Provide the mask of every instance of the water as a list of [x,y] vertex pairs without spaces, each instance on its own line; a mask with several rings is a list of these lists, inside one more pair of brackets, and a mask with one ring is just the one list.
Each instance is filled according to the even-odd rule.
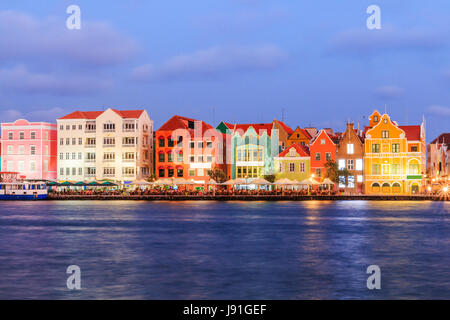
[[[0,299],[402,299],[450,299],[450,203],[440,202],[313,201],[303,202],[148,202],[126,201],[56,202],[0,202]],[[71,291],[66,288],[66,267],[73,264],[81,268],[81,291]],[[381,267],[381,290],[368,290],[366,268],[373,263]]]

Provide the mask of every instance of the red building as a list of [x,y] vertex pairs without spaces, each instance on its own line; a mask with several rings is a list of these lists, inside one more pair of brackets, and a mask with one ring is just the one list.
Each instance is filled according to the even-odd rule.
[[224,171],[225,153],[225,135],[221,133],[210,125],[202,121],[197,120],[175,115],[155,132],[155,169],[157,178],[181,178],[193,180],[197,183],[201,184],[209,181],[208,171],[218,168]]
[[323,129],[312,139],[310,144],[311,166],[311,175],[318,180],[322,181],[326,175],[326,171],[325,164],[330,160],[336,162],[336,156],[337,144],[339,139],[337,135],[333,134],[332,130],[327,129]]

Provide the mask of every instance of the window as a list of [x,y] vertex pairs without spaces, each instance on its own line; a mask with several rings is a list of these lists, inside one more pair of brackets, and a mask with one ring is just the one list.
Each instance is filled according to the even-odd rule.
[[374,121],[375,123],[379,121],[378,116],[374,116]]
[[105,145],[103,146],[114,146],[115,144],[115,138],[104,138],[103,144]]
[[193,141],[191,141],[190,144],[189,143],[191,149],[194,149],[195,147],[195,142]]
[[303,173],[305,172],[305,164],[306,163],[302,162],[300,164],[300,172]]
[[46,130],[44,134],[45,140],[49,140],[49,132],[47,131]]
[[69,176],[70,174],[70,168],[66,168],[66,176]]
[[44,155],[47,155],[45,156],[49,155],[49,147],[50,146],[46,145],[44,147]]
[[31,161],[30,164],[30,171],[32,171],[32,172],[36,171],[36,163],[35,161]]
[[19,138],[20,140],[24,140],[24,132],[20,132],[19,134]]
[[399,153],[400,151],[400,145],[399,143],[396,143],[392,144],[392,152],[395,153]]
[[[132,161],[130,162],[134,161],[135,157],[135,153],[131,152],[127,152],[125,153],[124,153],[122,157],[124,161],[128,162]],[[162,162],[164,162],[163,160]]]
[[195,156],[190,156],[190,163],[194,163],[195,161]]
[[113,123],[105,123],[104,126],[104,132],[114,132],[115,130],[115,124]]
[[122,140],[123,147],[124,146],[135,146],[135,138],[133,137],[124,137]]
[[7,148],[7,154],[9,155],[13,155],[13,146],[9,145]]
[[113,167],[105,167],[104,170],[103,174],[107,176],[111,176],[115,175],[115,168]]
[[66,153],[66,160],[69,160],[70,158],[70,153]]
[[209,149],[211,149],[213,147],[213,143],[211,141],[207,141],[206,143],[206,147]]
[[331,153],[326,153],[326,159],[327,161],[331,161],[332,160]]
[[195,125],[194,121],[188,121],[188,128],[191,129],[195,129]]
[[35,140],[36,138],[36,131],[35,133],[34,131],[30,133],[30,138],[31,140]]
[[76,168],[72,168],[72,176],[75,176],[76,174]]
[[389,138],[389,131],[387,130],[383,130],[382,133],[382,138]]
[[174,175],[174,169],[173,168],[169,168],[168,171],[168,177],[173,177]]
[[79,126],[78,124],[78,129],[81,130],[82,130],[83,126],[80,124]]
[[122,174],[125,176],[134,176],[135,174],[135,168],[133,167],[126,167],[122,168]]
[[113,152],[106,152],[108,153],[104,153],[103,160],[106,162],[114,162],[115,160],[115,153]]
[[83,173],[81,172],[83,171],[82,168],[78,168],[78,174],[80,177]]
[[24,161],[19,161],[18,164],[18,168],[19,172],[23,172],[24,170]]
[[354,154],[354,144],[347,144],[347,154]]
[[355,186],[355,177],[353,176],[348,176],[348,182],[347,187],[350,188],[354,188]]
[[393,164],[392,167],[392,174],[396,175],[400,175],[401,173],[401,169],[400,164]]
[[70,130],[70,125],[66,125],[66,130]]
[[177,162],[179,163],[183,162],[183,154],[182,153],[178,153],[177,156]]
[[32,145],[31,147],[30,145],[30,154],[32,155],[36,155],[36,146]]
[[197,170],[197,174],[199,177],[203,177],[204,175],[204,169],[201,168]]
[[177,177],[183,177],[183,169],[177,169]]
[[198,161],[198,162],[202,163],[203,161],[203,157],[204,156],[200,155],[197,157]]
[[361,171],[363,170],[363,160],[361,159],[356,159],[356,170]]
[[165,142],[164,138],[159,138],[159,147],[164,147],[165,146]]
[[168,147],[174,147],[174,141],[170,136],[168,139]]
[[315,153],[315,159],[316,161],[320,161],[321,159],[321,154],[319,153]]
[[76,158],[76,154],[74,151],[72,154],[72,160],[75,160]]
[[76,145],[76,138],[72,138],[72,145]]
[[13,140],[13,132],[8,132],[8,140]]
[[165,154],[163,153],[159,153],[159,157],[158,158],[159,162],[165,162]]
[[293,148],[291,149],[290,149],[289,153],[290,157],[295,157],[295,149]]
[[64,145],[64,139],[62,138],[60,138],[60,145]]
[[372,167],[372,175],[380,175],[381,173],[381,168],[380,164],[373,164]]
[[348,159],[347,162],[347,169],[349,170],[353,170],[354,168],[354,160],[352,159]]
[[410,165],[409,163],[409,174],[412,175],[418,175],[419,173],[419,164],[415,163],[411,163]]
[[24,145],[20,145],[19,148],[19,155],[24,155],[25,153],[25,149]]
[[346,186],[346,181],[345,176],[339,176],[338,179],[339,184],[338,182],[339,189],[340,188],[345,188]]
[[279,172],[282,172],[280,173],[284,172],[284,163],[281,163],[280,161],[279,166]]
[[164,177],[165,175],[165,170],[161,168],[158,170],[158,176],[160,177]]
[[60,125],[60,130],[63,131],[64,130],[64,126],[62,125]]
[[316,171],[316,177],[320,178],[321,176],[321,169],[320,168],[316,168],[315,173]]
[[66,145],[70,145],[70,138],[66,138]]
[[62,160],[64,159],[64,157],[63,153],[60,153],[59,155],[59,159]]
[[86,159],[90,162],[94,162],[96,159],[96,153],[87,153],[86,155]]
[[167,161],[169,162],[173,162],[173,153],[171,152],[167,154]]
[[190,169],[188,173],[190,177],[191,175],[191,177],[194,176],[195,176],[195,169]]
[[60,168],[60,175],[63,176],[64,174],[64,168]]
[[380,144],[372,144],[372,153],[380,153]]
[[7,161],[7,171],[11,171],[15,170],[13,168],[13,161]]
[[418,151],[418,147],[416,146],[411,146],[411,152],[417,152]]
[[289,171],[291,172],[295,172],[295,163],[289,163]]
[[357,181],[358,183],[362,183],[363,181],[363,176],[362,175],[358,175],[357,177]]
[[324,145],[326,141],[324,140],[326,139],[321,139],[321,144]]
[[198,142],[198,147],[199,149],[203,149],[204,145],[205,144],[201,141]]
[[81,145],[83,144],[83,139],[81,138],[78,139],[78,144]]
[[212,156],[210,155],[206,157],[206,162],[211,163],[212,161]]
[[87,143],[86,143],[88,147],[94,147],[96,144],[96,138],[87,138]]

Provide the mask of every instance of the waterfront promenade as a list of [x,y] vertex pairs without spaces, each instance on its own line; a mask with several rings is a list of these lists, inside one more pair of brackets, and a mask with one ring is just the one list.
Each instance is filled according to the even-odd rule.
[[157,201],[185,201],[189,200],[196,201],[280,201],[296,201],[319,200],[335,201],[336,200],[360,200],[383,201],[449,201],[448,197],[444,197],[428,195],[258,195],[254,194],[244,195],[182,195],[176,194],[140,195],[105,195],[101,194],[93,195],[72,195],[50,194],[48,200],[134,200]]

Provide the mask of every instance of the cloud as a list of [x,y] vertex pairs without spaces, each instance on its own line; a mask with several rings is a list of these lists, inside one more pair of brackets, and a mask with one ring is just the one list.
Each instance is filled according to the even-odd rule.
[[355,54],[369,54],[389,51],[408,50],[433,50],[442,48],[447,45],[446,36],[443,34],[424,29],[406,30],[400,30],[394,27],[386,26],[379,30],[348,30],[337,34],[332,40],[329,50],[334,53]]
[[444,117],[450,117],[450,107],[434,105],[435,106],[431,106],[427,109],[429,113],[439,116]]
[[56,107],[55,108],[51,108],[31,110],[27,112],[21,111],[14,109],[9,109],[2,111],[2,122],[13,122],[19,119],[25,119],[31,121],[40,121],[55,122],[55,119],[67,113],[67,112],[60,108]]
[[91,94],[109,89],[112,85],[111,81],[107,81],[89,76],[83,76],[67,74],[41,73],[31,72],[23,64],[15,67],[7,69],[0,69],[0,91],[6,91],[24,93],[64,95]]
[[287,54],[275,45],[265,45],[256,47],[240,46],[217,46],[187,54],[175,56],[156,66],[149,64],[143,65],[136,68],[132,71],[132,78],[139,81],[172,80],[199,78],[213,78],[239,72],[240,73],[252,72],[276,69],[287,60]]
[[380,99],[386,100],[390,100],[395,99],[401,97],[403,93],[403,89],[399,87],[395,86],[384,86],[377,88],[375,91],[375,96]]
[[122,63],[136,52],[137,47],[134,41],[122,34],[107,23],[83,20],[81,30],[67,30],[65,20],[58,18],[37,19],[27,14],[16,11],[0,11],[0,59],[4,61],[17,61],[21,62],[25,59],[32,61],[44,60],[53,62],[72,63],[79,65],[91,67],[100,67]]

